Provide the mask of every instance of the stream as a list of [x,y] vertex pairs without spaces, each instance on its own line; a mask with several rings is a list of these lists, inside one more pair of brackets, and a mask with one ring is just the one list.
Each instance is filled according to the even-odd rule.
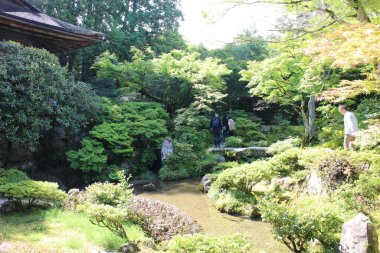
[[147,198],[163,201],[171,204],[190,215],[195,220],[200,224],[206,234],[217,235],[232,235],[238,233],[247,234],[251,239],[254,245],[254,252],[267,253],[286,253],[291,252],[283,244],[275,240],[271,232],[270,224],[262,222],[261,220],[255,220],[239,217],[229,215],[218,212],[212,205],[205,194],[199,191],[198,186],[199,182],[192,180],[185,180],[166,183],[161,183],[156,192],[145,192],[138,195]]

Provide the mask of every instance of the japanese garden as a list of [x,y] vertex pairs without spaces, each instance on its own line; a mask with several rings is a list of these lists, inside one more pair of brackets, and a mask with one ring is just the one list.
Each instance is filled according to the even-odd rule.
[[[0,252],[84,252],[259,253],[326,253],[380,253],[380,0],[46,0],[0,0]],[[274,24],[269,28],[251,21],[267,10]],[[222,35],[233,34],[227,41],[218,41],[216,26]],[[214,45],[205,39],[194,42],[191,37],[201,35],[213,39]],[[191,13],[198,15],[204,26],[191,19]],[[234,19],[242,20],[242,27],[237,27]]]

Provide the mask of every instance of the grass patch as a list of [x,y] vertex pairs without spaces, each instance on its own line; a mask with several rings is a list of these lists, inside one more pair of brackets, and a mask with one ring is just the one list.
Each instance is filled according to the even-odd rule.
[[[77,251],[87,250],[92,248],[115,249],[119,248],[125,241],[121,238],[115,235],[106,228],[99,227],[91,223],[85,215],[72,212],[67,212],[55,209],[49,210],[33,210],[26,213],[22,213],[3,216],[0,216],[0,232],[6,241],[31,243],[40,250],[47,250],[45,245],[49,245],[49,249],[52,248],[60,249],[64,252],[68,252],[72,250]],[[139,226],[130,224],[128,230],[128,235],[131,240],[135,240],[146,236]]]

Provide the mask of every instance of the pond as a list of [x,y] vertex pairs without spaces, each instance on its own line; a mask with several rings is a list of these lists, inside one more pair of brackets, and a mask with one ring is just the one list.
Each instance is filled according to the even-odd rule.
[[152,199],[163,201],[171,204],[188,214],[201,225],[205,233],[215,235],[230,235],[238,233],[246,234],[251,238],[254,245],[254,252],[280,253],[291,252],[283,244],[275,240],[272,235],[270,224],[262,222],[261,220],[255,220],[239,217],[229,215],[218,212],[212,205],[205,194],[199,191],[198,186],[199,182],[192,180],[183,180],[185,181],[180,181],[165,183],[161,183],[159,189],[154,192],[141,193],[140,196]]

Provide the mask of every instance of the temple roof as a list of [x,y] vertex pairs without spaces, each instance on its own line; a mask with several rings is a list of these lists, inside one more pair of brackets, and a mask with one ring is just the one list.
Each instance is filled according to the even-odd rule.
[[7,40],[13,40],[29,46],[33,46],[41,48],[45,48],[50,51],[56,53],[87,46],[104,41],[104,36],[102,33],[96,32],[56,19],[45,14],[24,0],[0,0],[0,39]]

